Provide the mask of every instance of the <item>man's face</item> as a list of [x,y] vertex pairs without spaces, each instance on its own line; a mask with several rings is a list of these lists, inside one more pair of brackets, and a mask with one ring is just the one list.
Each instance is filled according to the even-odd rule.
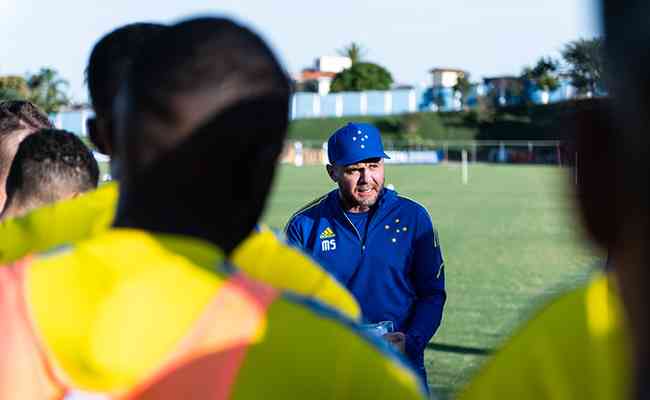
[[338,185],[341,195],[346,206],[352,209],[359,208],[359,211],[364,211],[375,204],[384,186],[384,164],[383,159],[379,158],[365,160],[354,164],[343,166],[328,166],[328,172],[330,176]]

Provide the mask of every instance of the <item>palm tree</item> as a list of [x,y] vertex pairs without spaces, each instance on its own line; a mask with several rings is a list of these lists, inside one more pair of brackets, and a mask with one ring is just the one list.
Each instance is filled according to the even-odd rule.
[[339,50],[338,49],[338,54],[342,56],[349,57],[353,65],[361,61],[362,57],[365,55],[366,51],[362,46],[355,42],[351,42],[350,44],[346,46]]
[[461,107],[465,107],[467,99],[472,88],[472,85],[469,78],[469,73],[463,73],[458,76],[456,85],[453,86],[454,91],[460,95]]
[[550,92],[554,91],[561,85],[558,76],[559,62],[551,57],[541,57],[533,68],[525,67],[522,73],[521,78],[532,83],[541,91],[542,103],[547,104],[550,97]]
[[602,83],[604,64],[604,57],[603,42],[601,38],[596,38],[589,40],[581,39],[567,44],[562,52],[562,56],[568,65],[568,73],[571,79],[572,85],[577,88],[579,93],[590,97],[595,93]]
[[23,77],[19,76],[0,76],[0,101],[7,100],[23,100],[28,98],[29,94],[29,88],[26,81]]
[[63,106],[70,105],[70,100],[64,90],[68,88],[68,83],[65,79],[61,78],[58,72],[52,68],[41,68],[39,72],[30,76],[27,80],[27,84],[30,90],[29,100],[41,107],[47,113],[56,113]]

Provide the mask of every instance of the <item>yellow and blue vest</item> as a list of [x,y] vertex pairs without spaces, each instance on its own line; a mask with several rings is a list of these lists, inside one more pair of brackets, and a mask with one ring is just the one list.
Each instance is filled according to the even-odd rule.
[[213,245],[192,238],[170,235],[155,235],[138,230],[110,229],[93,238],[42,256],[30,257],[0,269],[0,398],[41,399],[83,398],[156,399],[200,398],[223,399],[294,398],[327,399],[421,399],[424,390],[417,377],[384,345],[355,330],[353,322],[329,310],[250,279],[242,273],[214,267],[224,259]]
[[553,400],[586,399],[601,400],[614,400],[631,398],[631,364],[630,343],[623,318],[623,310],[611,277],[599,275],[585,286],[569,292],[547,306],[507,342],[503,347],[480,371],[459,396],[460,400],[548,399]]
[[93,191],[87,192],[74,198],[46,205],[36,209],[23,216],[0,222],[0,265],[17,260],[28,254],[45,251],[58,246],[88,238],[106,230],[112,223],[114,219],[118,195],[118,185],[112,182],[103,185]]
[[[28,254],[40,252],[59,246],[76,242],[92,237],[108,229],[113,222],[118,195],[118,184],[109,182],[96,190],[69,200],[59,202],[39,208],[24,216],[0,223],[0,265],[16,260]],[[299,294],[317,299],[354,319],[359,319],[361,314],[360,309],[356,301],[347,290],[324,270],[299,251],[285,244],[268,229],[263,228],[253,233],[231,254],[231,261],[251,277],[271,285],[276,288],[295,292]]]

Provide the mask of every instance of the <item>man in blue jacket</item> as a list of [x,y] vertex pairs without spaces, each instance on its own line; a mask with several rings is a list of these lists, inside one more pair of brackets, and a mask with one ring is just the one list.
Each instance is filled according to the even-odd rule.
[[296,213],[287,224],[286,233],[289,242],[301,248],[317,260],[349,289],[360,303],[364,317],[369,322],[392,321],[396,330],[385,337],[406,354],[426,382],[426,374],[423,361],[424,348],[440,325],[446,297],[442,256],[439,239],[425,208],[412,200],[407,199],[384,187],[384,158],[388,158],[384,151],[379,131],[373,125],[361,123],[349,123],[332,134],[328,142],[328,158],[327,172],[338,188],[311,203]]

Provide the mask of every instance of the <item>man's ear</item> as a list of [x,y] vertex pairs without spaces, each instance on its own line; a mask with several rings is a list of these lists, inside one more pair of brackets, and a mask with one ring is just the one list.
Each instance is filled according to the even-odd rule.
[[327,172],[332,181],[333,181],[336,183],[338,183],[338,179],[339,179],[336,169],[333,165],[327,164],[326,167]]
[[110,156],[112,153],[112,133],[109,127],[104,124],[95,117],[91,117],[86,120],[86,124],[88,135],[91,141],[95,146],[100,153],[106,154]]

